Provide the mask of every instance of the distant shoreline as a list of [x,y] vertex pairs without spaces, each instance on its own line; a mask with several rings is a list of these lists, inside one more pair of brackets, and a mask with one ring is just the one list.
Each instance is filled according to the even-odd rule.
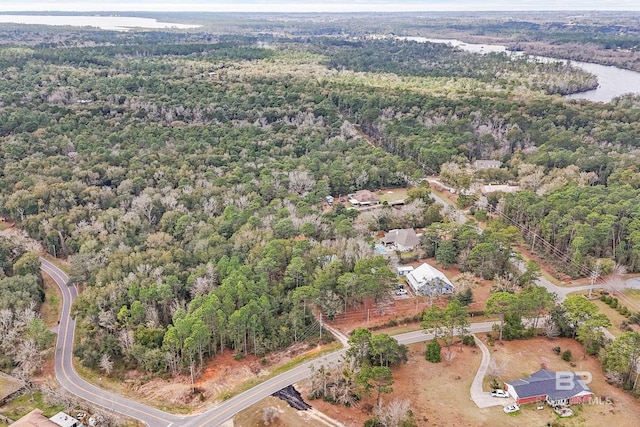
[[98,28],[106,30],[125,31],[135,28],[156,29],[189,29],[200,28],[201,25],[161,22],[153,18],[126,16],[104,16],[92,14],[73,15],[65,14],[10,14],[0,13],[0,23],[9,23],[27,25],[73,26],[74,27],[89,27]]

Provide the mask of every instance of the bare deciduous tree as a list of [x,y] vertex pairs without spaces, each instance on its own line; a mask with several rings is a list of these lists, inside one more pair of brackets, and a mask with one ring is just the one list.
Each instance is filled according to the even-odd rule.
[[113,370],[114,364],[109,354],[108,353],[104,353],[101,358],[99,364],[100,367],[107,376],[110,375]]
[[279,412],[277,408],[270,406],[268,407],[263,408],[262,414],[262,418],[264,423],[264,425],[269,425],[277,419],[279,415]]
[[315,187],[316,183],[314,178],[305,170],[296,170],[288,173],[289,181],[289,189],[294,192],[295,192],[301,196],[305,196],[307,194]]
[[150,225],[155,221],[156,217],[154,214],[155,207],[153,198],[147,193],[143,193],[133,199],[131,204],[132,209],[137,213],[144,216],[144,217]]
[[36,342],[32,339],[26,339],[21,341],[17,348],[16,347],[14,358],[18,365],[17,369],[23,373],[25,377],[27,377],[41,367],[42,357]]
[[101,311],[98,316],[98,325],[102,328],[107,330],[111,332],[115,332],[116,328],[116,318],[114,314],[110,309],[106,311]]
[[374,409],[374,414],[378,416],[380,423],[385,427],[399,427],[405,425],[412,415],[411,408],[411,402],[407,399],[395,399],[386,405],[383,405]]

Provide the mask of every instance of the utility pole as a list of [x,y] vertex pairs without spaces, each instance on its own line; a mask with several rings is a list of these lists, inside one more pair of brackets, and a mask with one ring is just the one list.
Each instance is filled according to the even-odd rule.
[[320,342],[319,340],[319,345],[323,344],[322,343],[322,335],[323,323],[322,312],[320,312],[319,319],[320,329],[319,336]]
[[192,393],[195,393],[194,378],[194,367],[192,363],[190,366],[191,379]]
[[590,279],[590,285],[588,297],[591,298],[594,284],[599,276],[600,264],[600,260],[598,260],[595,268],[592,272]]

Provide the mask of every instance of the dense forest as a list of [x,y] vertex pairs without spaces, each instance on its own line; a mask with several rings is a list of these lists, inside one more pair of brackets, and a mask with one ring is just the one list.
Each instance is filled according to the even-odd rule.
[[23,248],[0,236],[0,370],[13,369],[15,375],[21,378],[27,378],[31,375],[33,370],[39,368],[42,361],[43,351],[47,350],[54,338],[54,334],[47,329],[38,312],[41,304],[44,300],[44,292],[38,255],[32,252],[25,252]]
[[[500,55],[477,57],[447,47],[388,39],[331,40],[324,37],[222,37],[204,32],[172,33],[41,30],[1,48],[0,110],[0,208],[54,256],[70,259],[72,280],[85,287],[74,309],[80,328],[76,354],[85,365],[96,368],[109,359],[151,372],[184,372],[223,351],[261,356],[297,341],[315,339],[317,309],[331,318],[346,308],[386,296],[394,276],[386,261],[374,251],[370,225],[340,202],[325,210],[320,202],[328,195],[343,196],[358,190],[403,186],[440,171],[443,164],[464,166],[475,159],[500,158],[507,167],[485,178],[494,181],[518,181],[528,192],[490,201],[496,209],[568,252],[576,274],[596,258],[610,258],[640,271],[638,195],[640,182],[636,156],[640,130],[637,97],[626,97],[609,104],[569,101],[557,95],[589,87],[592,77],[570,67],[514,61]],[[508,262],[508,250],[489,234],[481,238],[461,230],[464,242],[453,248],[437,239],[442,257],[466,250],[469,270],[491,278]],[[426,227],[443,219],[426,197],[415,197],[393,225]],[[2,280],[24,281],[25,292],[31,292],[34,279],[16,273],[18,259]],[[497,254],[494,264],[484,262],[486,253]],[[2,292],[1,306],[15,304]],[[27,298],[38,302],[41,295],[35,291]]]

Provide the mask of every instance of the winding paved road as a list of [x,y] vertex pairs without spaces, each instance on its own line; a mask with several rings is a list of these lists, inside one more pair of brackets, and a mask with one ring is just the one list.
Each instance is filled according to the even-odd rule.
[[[96,405],[137,419],[152,427],[170,426],[181,427],[208,427],[219,426],[241,411],[249,407],[279,390],[311,376],[311,366],[327,365],[340,359],[347,350],[343,349],[298,366],[284,373],[274,377],[230,399],[216,407],[199,414],[188,416],[181,416],[168,413],[103,390],[85,381],[78,375],[73,366],[72,356],[75,327],[75,321],[70,315],[70,308],[77,295],[76,285],[68,285],[69,278],[63,271],[45,259],[41,258],[41,269],[53,279],[61,290],[63,298],[63,305],[58,333],[55,360],[55,377],[66,390]],[[421,331],[416,331],[393,336],[400,344],[411,344],[433,339],[432,334],[426,334]],[[492,331],[493,322],[471,323],[470,332],[475,333]]]
[[56,283],[61,290],[63,303],[58,330],[55,358],[55,374],[58,381],[66,390],[98,406],[141,420],[151,427],[173,425],[178,426],[183,424],[184,418],[158,410],[103,390],[85,381],[78,375],[73,366],[73,346],[76,322],[70,315],[71,306],[77,295],[77,288],[73,285],[67,285],[69,278],[63,271],[44,258],[40,258],[41,270],[50,276]]

